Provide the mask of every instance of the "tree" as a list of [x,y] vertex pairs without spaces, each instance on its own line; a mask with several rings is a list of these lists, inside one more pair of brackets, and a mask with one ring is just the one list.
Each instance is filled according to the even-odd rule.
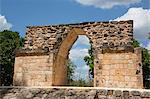
[[89,67],[89,78],[92,79],[94,78],[94,59],[92,46],[90,46],[90,50],[89,48],[88,53],[89,55],[84,57],[84,60]]
[[68,58],[67,65],[67,76],[68,84],[70,84],[73,80],[73,75],[75,71],[76,65],[69,59]]
[[22,48],[24,44],[25,40],[25,38],[24,37],[20,37],[19,42],[19,48]]
[[133,43],[132,44],[134,48],[139,47],[140,47],[140,44],[137,40],[133,39]]
[[7,86],[12,84],[13,78],[13,69],[15,57],[15,53],[17,48],[19,48],[19,33],[5,30],[6,31],[0,32],[0,65],[1,71],[0,75],[1,75],[0,77],[1,81],[0,81],[2,85],[3,85]]
[[[142,58],[143,72],[143,77],[144,87],[148,89],[150,89],[150,50],[143,48],[142,51]],[[149,37],[148,39],[150,39],[150,36]],[[149,34],[150,35],[150,31]]]
[[148,49],[143,48],[142,51],[142,58],[143,72],[143,77],[144,87],[150,89],[150,51],[146,50]]
[[0,33],[0,53],[1,51],[0,56],[0,85],[8,86],[12,84],[13,78],[14,64],[15,58],[15,54],[17,49],[23,47],[24,42],[24,38],[19,36],[19,33],[11,31],[6,30],[1,32]]

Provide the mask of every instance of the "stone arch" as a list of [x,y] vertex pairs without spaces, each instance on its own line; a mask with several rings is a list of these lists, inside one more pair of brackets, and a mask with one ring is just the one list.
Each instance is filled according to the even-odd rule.
[[54,63],[53,74],[54,72],[53,79],[53,85],[63,85],[67,84],[67,70],[66,63],[68,58],[69,52],[73,45],[77,39],[79,35],[85,35],[89,38],[85,31],[83,29],[77,28],[73,28],[73,30],[72,28],[68,34],[67,33],[66,39],[65,37],[61,44],[59,48],[58,52],[56,56],[56,59]]
[[[23,48],[17,52],[15,60],[14,77],[14,85],[33,86],[45,86],[60,85],[64,85],[66,80],[66,76],[60,77],[58,76],[64,73],[65,68],[64,63],[65,65],[65,59],[67,58],[68,52],[75,41],[78,35],[86,35],[92,43],[92,47],[94,48],[94,87],[108,87],[131,88],[142,88],[143,84],[142,77],[142,66],[138,65],[141,63],[141,49],[134,49],[132,45],[133,33],[133,20],[126,20],[128,21],[123,21],[101,22],[87,22],[72,24],[48,25],[50,26],[31,26],[27,27],[26,40]],[[59,63],[63,64],[61,69]]]

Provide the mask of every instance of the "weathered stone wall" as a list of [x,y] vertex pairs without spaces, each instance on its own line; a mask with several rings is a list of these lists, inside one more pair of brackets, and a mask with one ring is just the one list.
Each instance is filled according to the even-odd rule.
[[[76,34],[86,35],[93,43],[93,48],[96,50],[100,50],[108,48],[114,50],[119,50],[120,47],[120,50],[126,49],[126,47],[130,47],[132,42],[133,34],[133,21],[129,20],[130,21],[122,21],[116,22],[118,21],[108,22],[88,22],[76,24],[67,24],[59,25],[41,26],[31,26],[27,28],[27,31],[25,45],[25,49],[33,49],[31,50],[40,49],[49,48],[50,51],[58,51],[61,43],[63,42],[69,33],[74,32],[78,33]],[[75,30],[78,29],[79,31]]]
[[51,55],[34,56],[24,56],[16,57],[15,60],[14,83],[14,85],[19,86],[17,85],[22,86],[52,86],[52,74],[53,60],[52,62],[53,58],[53,54],[49,54]]
[[5,99],[150,99],[150,90],[141,90],[131,89],[133,90],[125,89],[105,89],[95,88],[97,89],[91,88],[15,88],[11,89],[0,89],[1,95],[0,93],[0,98]]
[[[95,67],[95,84],[98,84],[94,86],[105,87],[109,87],[126,88],[143,88],[143,82],[142,71],[141,60],[139,59],[141,54],[141,50],[142,49],[138,48],[134,50],[136,52],[132,53],[134,52],[115,53],[111,53],[97,54],[98,60],[100,61],[97,61],[98,63],[95,62],[98,66]],[[137,53],[138,52],[140,53]]]
[[[18,85],[35,86],[39,85],[43,86],[58,85],[65,85],[67,82],[67,72],[66,62],[68,58],[69,51],[74,43],[78,37],[78,35],[86,35],[89,39],[91,43],[93,49],[94,61],[94,69],[95,67],[94,74],[95,78],[94,79],[94,86],[97,87],[99,86],[104,87],[123,87],[138,88],[142,88],[142,72],[141,68],[139,64],[141,63],[141,58],[140,53],[136,53],[137,51],[133,48],[132,44],[133,34],[133,21],[129,20],[130,21],[122,21],[116,22],[118,21],[108,22],[88,22],[76,24],[55,25],[45,26],[31,26],[27,28],[27,30],[24,47],[22,50],[18,51],[16,58],[15,68],[14,81],[14,85]],[[32,79],[21,76],[19,75],[26,74],[31,77],[30,73],[35,69],[42,66],[49,66],[52,68],[50,71],[52,78],[50,83],[46,83],[46,82],[41,80],[45,78],[44,73],[42,77],[40,72],[46,73],[47,70],[42,69],[36,72],[38,76],[38,72],[41,77],[41,79]],[[27,68],[31,66],[33,68],[29,70],[25,73],[21,73],[22,71],[18,73],[17,67]],[[25,81],[21,80],[16,84],[17,79],[24,79]],[[33,84],[27,84],[23,82],[31,82],[32,80]],[[42,60],[45,60],[49,59],[49,63]],[[129,70],[130,75],[126,74]],[[134,77],[134,81],[130,80]],[[27,61],[31,59],[30,63]],[[128,84],[130,83],[137,83],[135,84]],[[51,56],[53,58],[47,58]],[[46,54],[47,56],[42,57]],[[32,58],[36,56],[37,58]],[[32,63],[32,61],[35,62],[36,63]],[[37,59],[38,57],[41,59]]]

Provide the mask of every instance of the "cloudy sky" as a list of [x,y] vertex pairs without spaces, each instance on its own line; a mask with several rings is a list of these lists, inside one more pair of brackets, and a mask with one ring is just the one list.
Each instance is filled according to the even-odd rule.
[[89,69],[89,68],[86,64],[84,60],[84,57],[89,55],[88,53],[88,49],[90,49],[90,45],[89,40],[86,36],[82,35],[79,35],[77,40],[73,45],[71,50],[70,51],[69,57],[73,63],[77,66],[76,69],[76,71],[74,75],[74,79],[79,79],[81,78],[86,80],[88,79]]
[[[126,20],[130,20],[128,19],[134,20],[134,38],[136,38],[140,42],[142,46],[147,48],[150,49],[150,42],[147,38],[148,36],[148,32],[150,32],[150,0],[0,0],[0,31],[2,31],[6,29],[11,29],[11,30],[19,32],[21,36],[25,36],[25,27],[29,25],[43,25],[69,23],[74,23],[92,21],[99,21]],[[87,53],[89,46],[86,42],[88,42],[87,38],[83,36],[81,36],[74,45],[71,51],[70,52],[70,56],[69,56],[78,66],[81,65],[85,67],[79,68],[80,72],[85,71],[88,69],[82,59]],[[80,54],[76,55],[79,51]],[[78,75],[79,72],[75,74]]]

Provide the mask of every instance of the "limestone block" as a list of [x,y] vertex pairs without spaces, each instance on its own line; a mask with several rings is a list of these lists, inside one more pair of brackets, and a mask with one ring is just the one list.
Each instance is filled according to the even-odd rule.
[[106,70],[110,69],[110,66],[112,65],[103,65],[103,69],[107,69]]

